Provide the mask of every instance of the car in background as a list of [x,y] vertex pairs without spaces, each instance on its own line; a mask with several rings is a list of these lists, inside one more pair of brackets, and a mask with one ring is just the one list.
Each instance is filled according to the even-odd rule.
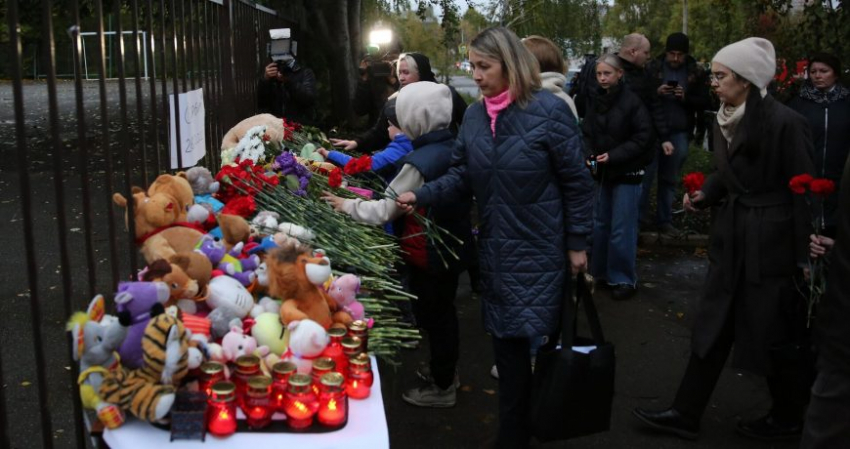
[[469,61],[462,61],[460,64],[459,69],[468,73],[470,73],[472,70],[471,65]]

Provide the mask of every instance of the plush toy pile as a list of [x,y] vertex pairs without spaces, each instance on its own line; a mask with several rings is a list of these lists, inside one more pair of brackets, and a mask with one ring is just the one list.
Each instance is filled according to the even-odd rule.
[[[74,314],[67,325],[74,338],[74,359],[80,363],[80,390],[84,406],[95,411],[107,428],[121,425],[125,412],[148,422],[167,422],[178,389],[189,380],[205,360],[231,364],[242,355],[259,355],[266,373],[279,360],[292,360],[302,374],[311,372],[312,358],[322,353],[329,342],[327,329],[348,326],[354,319],[369,322],[369,351],[390,361],[397,350],[419,338],[417,331],[399,319],[398,302],[410,299],[394,277],[393,266],[400,261],[397,241],[380,228],[358,224],[317,200],[319,191],[329,189],[320,158],[307,140],[320,144],[324,137],[312,129],[306,137],[303,130],[271,116],[255,116],[243,122],[226,135],[222,151],[236,156],[215,175],[201,166],[173,175],[161,175],[146,189],[134,186],[131,199],[115,192],[113,202],[124,209],[132,201],[133,217],[124,216],[147,265],[129,281],[120,283],[109,301],[100,295],[93,299],[87,311]],[[309,158],[291,153],[300,149]],[[115,309],[115,317],[105,313]]]

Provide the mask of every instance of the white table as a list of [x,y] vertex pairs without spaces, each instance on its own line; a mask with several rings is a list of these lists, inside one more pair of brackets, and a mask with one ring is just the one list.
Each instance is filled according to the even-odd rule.
[[349,400],[349,417],[347,425],[343,428],[334,432],[311,434],[287,433],[266,433],[238,432],[226,438],[219,438],[207,433],[205,442],[198,441],[178,440],[170,443],[170,432],[152,427],[150,424],[129,417],[126,423],[116,430],[105,429],[103,435],[105,442],[113,449],[186,448],[231,448],[235,447],[252,448],[279,448],[288,447],[318,449],[344,448],[349,449],[378,449],[389,448],[388,430],[376,360],[372,357],[374,380],[370,397],[364,400]]

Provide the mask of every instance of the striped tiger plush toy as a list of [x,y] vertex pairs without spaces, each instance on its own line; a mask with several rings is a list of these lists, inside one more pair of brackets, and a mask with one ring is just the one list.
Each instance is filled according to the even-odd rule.
[[118,370],[104,379],[100,388],[101,397],[108,402],[119,405],[122,410],[127,410],[139,419],[154,422],[161,421],[169,412],[176,396],[176,390],[180,382],[187,373],[188,343],[189,339],[183,324],[177,318],[161,313],[151,319],[145,329],[142,344],[144,367],[133,370]]

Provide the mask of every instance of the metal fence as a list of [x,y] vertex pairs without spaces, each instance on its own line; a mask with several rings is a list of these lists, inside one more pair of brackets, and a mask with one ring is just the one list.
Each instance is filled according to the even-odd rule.
[[[123,220],[123,213],[111,204],[114,191],[131,198],[131,185],[146,186],[158,174],[169,172],[169,95],[202,88],[206,114],[206,156],[199,162],[215,173],[219,165],[218,148],[224,133],[240,120],[256,112],[256,82],[265,63],[268,28],[291,27],[295,34],[304,12],[294,7],[280,13],[242,0],[79,0],[8,0],[6,9],[8,53],[1,68],[12,82],[0,84],[0,97],[9,104],[0,111],[0,216],[7,217],[0,230],[0,245],[8,254],[0,264],[0,397],[0,447],[85,447],[93,443],[87,436],[87,414],[81,410],[74,363],[70,360],[70,340],[63,324],[74,310],[83,310],[96,292],[110,298],[119,280],[129,279],[139,266],[137,251]],[[57,74],[72,74],[65,82]],[[29,80],[34,74],[44,81]]]

